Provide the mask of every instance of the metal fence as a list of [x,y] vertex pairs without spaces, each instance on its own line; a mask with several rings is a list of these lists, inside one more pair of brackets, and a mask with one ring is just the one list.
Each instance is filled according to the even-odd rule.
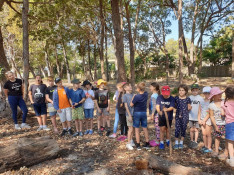
[[208,77],[231,77],[232,72],[231,70],[231,66],[204,66],[206,67],[202,67],[202,72],[203,76]]

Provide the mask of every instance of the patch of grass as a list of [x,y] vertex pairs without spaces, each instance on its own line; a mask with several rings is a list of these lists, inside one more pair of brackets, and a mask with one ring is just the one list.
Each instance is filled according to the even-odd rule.
[[228,84],[232,84],[234,81],[234,79],[230,78],[231,79],[227,79],[226,82]]

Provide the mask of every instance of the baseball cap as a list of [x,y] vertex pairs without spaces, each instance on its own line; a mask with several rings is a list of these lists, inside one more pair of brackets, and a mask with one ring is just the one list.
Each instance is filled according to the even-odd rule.
[[161,89],[161,94],[164,95],[170,95],[170,87],[168,86],[163,86]]
[[205,93],[210,93],[211,89],[211,87],[207,86],[203,88],[202,92]]
[[200,88],[198,84],[192,84],[191,87],[191,89],[199,89]]
[[73,84],[77,84],[81,83],[79,79],[73,79],[71,83]]
[[59,83],[62,79],[60,77],[56,77],[58,78],[55,78],[55,82],[56,84]]

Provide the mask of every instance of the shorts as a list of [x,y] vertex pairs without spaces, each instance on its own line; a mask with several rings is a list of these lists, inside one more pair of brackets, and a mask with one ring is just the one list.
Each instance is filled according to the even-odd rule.
[[47,110],[46,103],[34,103],[33,106],[36,116],[47,115]]
[[214,130],[213,134],[215,137],[219,137],[220,138],[225,136],[225,125],[217,125],[217,127],[218,127],[220,132],[218,132]]
[[103,115],[104,116],[109,116],[109,111],[108,113],[107,108],[100,108],[101,112],[100,114],[97,109],[97,117],[99,117]]
[[84,109],[84,114],[86,119],[93,119],[94,115],[94,109],[93,108],[91,109]]
[[[159,122],[158,126],[161,127],[167,127],[167,123],[165,118],[159,117],[158,118],[158,122]],[[172,124],[172,120],[169,120],[169,125],[171,129]]]
[[226,124],[225,128],[226,132],[225,138],[226,138],[227,140],[234,141],[234,122]]
[[72,119],[71,109],[69,106],[68,108],[62,109],[60,110],[63,112],[59,113],[58,111],[59,118],[60,116],[60,120],[63,124],[65,121],[71,121]]
[[193,127],[194,128],[198,128],[196,129],[200,128],[198,121],[189,121],[189,127],[192,128]]
[[[127,124],[128,127],[132,127],[133,125],[133,121],[131,122],[127,119],[129,119],[129,116],[126,116]],[[133,117],[132,117],[133,119],[135,118]]]
[[[210,117],[206,122],[206,125],[211,126],[212,125]],[[204,120],[206,118],[201,118],[201,120]]]
[[55,116],[57,113],[57,111],[54,107],[52,103],[48,103],[47,105],[48,107],[48,111],[50,116]]
[[75,120],[83,120],[84,118],[84,112],[83,107],[80,107],[72,109],[72,119]]
[[140,127],[140,124],[142,128],[147,128],[147,116],[146,112],[134,112],[133,117],[134,115],[133,120],[133,127],[138,128]]

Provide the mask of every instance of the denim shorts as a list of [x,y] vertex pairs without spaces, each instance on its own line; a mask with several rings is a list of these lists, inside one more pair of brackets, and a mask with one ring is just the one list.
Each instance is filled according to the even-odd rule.
[[94,115],[94,109],[93,108],[91,109],[84,109],[85,118],[88,119],[93,119]]
[[143,128],[147,128],[147,113],[145,112],[134,112],[133,117],[134,115],[133,120],[133,127],[138,128],[141,126]]
[[34,103],[33,106],[36,116],[46,115],[47,114],[47,110],[46,103],[40,103],[42,104],[38,103]]
[[234,122],[226,124],[226,128],[224,129],[226,129],[226,133],[225,137],[227,140],[234,141]]

